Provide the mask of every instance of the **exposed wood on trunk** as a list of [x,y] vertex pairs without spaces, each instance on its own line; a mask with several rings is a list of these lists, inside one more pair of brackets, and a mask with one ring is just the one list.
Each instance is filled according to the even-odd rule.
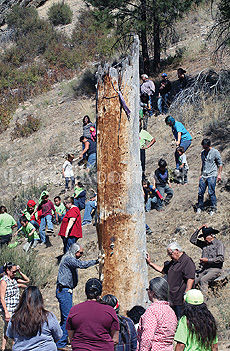
[[[141,171],[139,150],[139,42],[135,37],[133,55],[123,62],[122,67],[114,68],[108,66],[99,68],[98,74],[97,121],[97,156],[98,178],[98,222],[97,226],[100,250],[105,254],[105,261],[102,268],[103,279],[103,294],[112,293],[119,299],[122,310],[124,311],[136,304],[145,304],[147,299],[145,290],[147,282],[147,266],[145,261],[146,247],[144,206],[143,195],[141,184]],[[131,111],[129,119],[121,105],[118,93],[120,89],[127,105]]]

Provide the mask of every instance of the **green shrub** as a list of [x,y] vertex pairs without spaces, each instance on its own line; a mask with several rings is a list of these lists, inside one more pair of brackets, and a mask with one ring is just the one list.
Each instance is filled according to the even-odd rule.
[[0,262],[0,266],[7,262],[12,262],[20,266],[22,272],[26,274],[30,280],[30,285],[35,285],[39,287],[44,287],[47,283],[51,274],[51,265],[46,262],[42,263],[42,270],[41,267],[41,259],[37,258],[36,252],[30,250],[27,254],[19,247],[13,248],[5,247],[1,249]]
[[11,138],[14,139],[22,137],[27,137],[39,130],[41,122],[39,118],[33,116],[33,115],[29,115],[25,118],[27,119],[22,123],[21,124],[17,121],[13,130],[11,134]]
[[49,20],[54,26],[62,24],[63,26],[72,22],[73,13],[69,6],[69,5],[62,3],[64,2],[60,2],[55,4],[54,4],[49,8],[48,12],[48,16]]
[[95,73],[97,72],[91,72],[90,70],[86,70],[80,80],[74,81],[71,87],[73,89],[75,97],[83,95],[90,96],[95,96],[96,92],[96,86],[95,88],[96,82],[96,77]]
[[22,7],[18,5],[16,5],[12,7],[12,8],[6,19],[6,23],[8,24],[8,27],[14,29],[16,38],[20,37],[21,35],[25,35],[38,27],[40,20],[36,8],[32,7]]
[[44,54],[45,59],[51,64],[55,66],[64,67],[68,68],[69,69],[74,69],[78,67],[83,61],[84,60],[82,56],[80,55],[79,54],[78,50],[71,48],[67,47],[62,44],[56,43],[58,44],[51,45],[49,46]]

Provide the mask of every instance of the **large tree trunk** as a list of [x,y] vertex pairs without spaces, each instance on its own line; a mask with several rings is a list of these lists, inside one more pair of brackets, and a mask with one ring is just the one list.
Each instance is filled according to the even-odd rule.
[[147,7],[146,0],[141,0],[141,7],[140,5],[141,11],[141,19],[142,23],[141,36],[141,42],[142,54],[144,69],[144,73],[149,75],[150,73],[150,61],[148,52],[147,33],[147,14],[146,16]]
[[154,22],[154,31],[153,35],[154,39],[154,71],[156,72],[159,70],[160,66],[160,55],[161,51],[160,36],[160,24],[157,16],[154,16],[153,20]]
[[[100,67],[98,71],[97,106],[97,144],[98,202],[97,206],[98,222],[97,227],[99,247],[100,251],[105,255],[104,264],[100,266],[100,276],[103,280],[103,294],[112,293],[119,299],[121,308],[123,312],[137,304],[145,306],[147,299],[145,288],[147,283],[146,247],[144,201],[141,183],[140,149],[139,144],[139,40],[135,37],[133,55],[123,62],[121,67]],[[131,112],[129,116],[125,113],[118,95],[120,89],[125,101]]]

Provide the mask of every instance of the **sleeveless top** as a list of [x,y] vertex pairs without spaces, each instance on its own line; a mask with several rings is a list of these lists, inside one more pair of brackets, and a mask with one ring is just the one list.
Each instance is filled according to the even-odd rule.
[[[7,275],[6,275],[1,279],[4,280],[7,284],[5,296],[5,300],[7,311],[13,313],[16,309],[19,302],[19,289],[18,284],[16,279],[9,279]],[[0,307],[1,311],[5,311],[4,310],[1,303],[0,302]]]

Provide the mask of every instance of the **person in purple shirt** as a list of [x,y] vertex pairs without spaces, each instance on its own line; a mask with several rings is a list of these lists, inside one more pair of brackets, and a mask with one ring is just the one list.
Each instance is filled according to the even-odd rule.
[[[165,118],[165,123],[172,128],[172,132],[175,138],[176,142],[176,147],[182,147],[184,148],[184,152],[188,149],[191,144],[192,138],[190,134],[186,129],[182,123],[177,121],[171,116],[170,115]],[[179,170],[180,163],[179,162],[179,158],[180,156],[176,149],[175,153],[176,169]]]
[[10,338],[14,339],[14,344],[12,348],[13,351],[56,351],[57,349],[55,342],[62,337],[62,331],[55,316],[44,308],[43,299],[40,290],[35,286],[29,286],[23,292],[18,306],[9,323],[6,334]]
[[114,351],[114,345],[118,343],[119,337],[119,322],[115,310],[110,306],[103,304],[100,299],[100,296],[102,292],[102,284],[97,278],[91,278],[86,282],[85,291],[87,297],[87,301],[74,306],[71,309],[68,316],[66,326],[73,351]]

